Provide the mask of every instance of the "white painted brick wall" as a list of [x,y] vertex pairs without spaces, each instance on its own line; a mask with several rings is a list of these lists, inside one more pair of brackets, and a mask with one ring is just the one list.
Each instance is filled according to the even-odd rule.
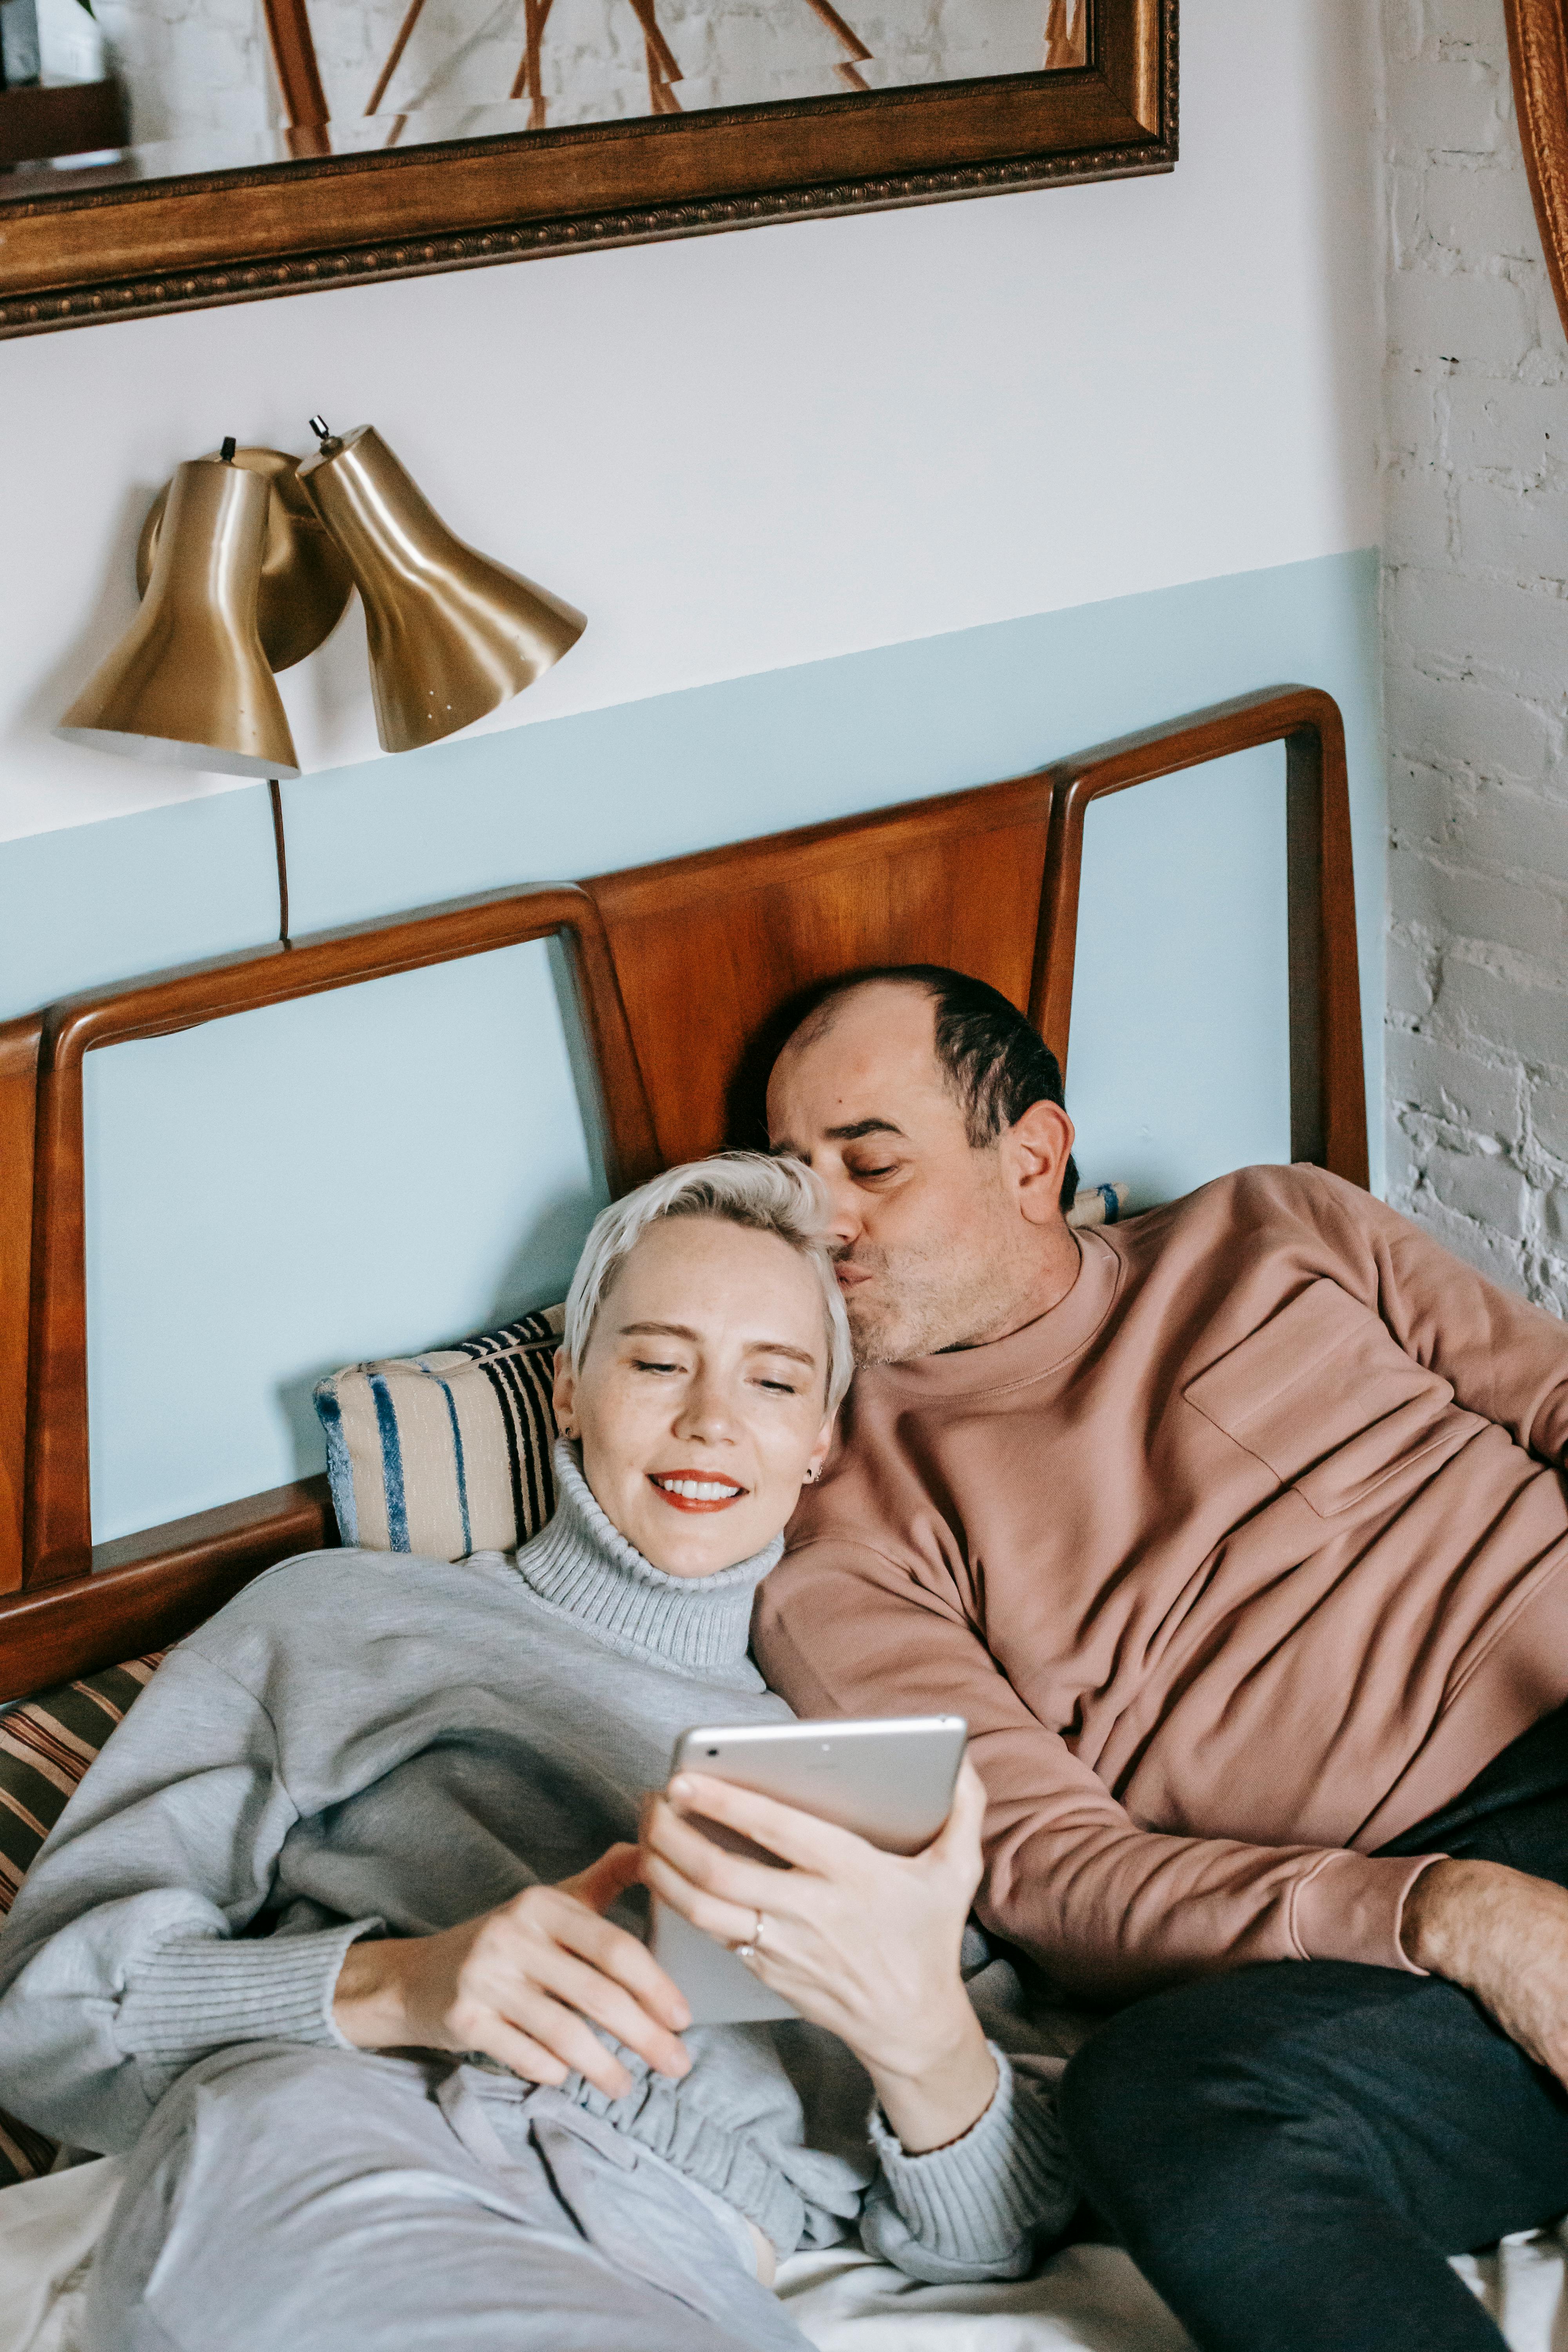
[[1391,795],[1388,1051],[1390,1198],[1469,1260],[1562,1314],[1568,1314],[1568,354],[1541,254],[1511,100],[1502,0],[1384,0],[1385,83],[1383,129],[1389,240],[1387,376],[1384,417],[1384,626]]

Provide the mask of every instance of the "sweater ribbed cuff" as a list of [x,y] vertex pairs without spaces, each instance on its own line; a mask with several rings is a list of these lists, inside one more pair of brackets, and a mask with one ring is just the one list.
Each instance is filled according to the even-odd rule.
[[944,2147],[914,2156],[906,2153],[877,2108],[872,2109],[871,2141],[900,2215],[919,2246],[944,2261],[966,2266],[1005,2263],[1028,2238],[1054,2236],[1066,2227],[1077,2200],[1066,2147],[1049,2097],[1041,2088],[1021,2086],[1004,2051],[987,2042],[999,2072],[996,2088],[989,2107],[963,2137]]
[[1368,1856],[1347,1849],[1332,1851],[1298,1884],[1290,1919],[1299,1957],[1352,1960],[1423,1975],[1403,1948],[1401,1927],[1405,1903],[1416,1879],[1439,1855],[1407,1857]]
[[171,2079],[208,2052],[237,2042],[274,2039],[341,2047],[350,2047],[332,2021],[333,1996],[344,1957],[352,1943],[385,1925],[372,1916],[332,1930],[235,1942],[217,1936],[171,1937],[132,1961],[116,2018],[116,2037],[123,2052]]

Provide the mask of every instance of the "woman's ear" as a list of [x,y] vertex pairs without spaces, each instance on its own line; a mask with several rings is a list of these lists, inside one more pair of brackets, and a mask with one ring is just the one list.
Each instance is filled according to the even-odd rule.
[[555,1353],[552,1400],[558,1430],[563,1436],[570,1438],[576,1435],[574,1422],[576,1393],[575,1373],[564,1349],[559,1348]]
[[805,1475],[805,1483],[815,1485],[831,1446],[837,1418],[836,1412],[826,1420],[809,1456]]

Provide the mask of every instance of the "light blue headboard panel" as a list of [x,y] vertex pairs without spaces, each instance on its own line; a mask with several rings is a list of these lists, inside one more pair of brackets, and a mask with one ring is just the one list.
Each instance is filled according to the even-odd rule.
[[1095,801],[1087,811],[1067,1091],[1079,1135],[1079,1163],[1086,1181],[1128,1180],[1133,1208],[1178,1196],[1215,1175],[1247,1163],[1289,1160],[1290,1135],[1284,746],[1268,746]]
[[191,1032],[89,1054],[85,1068],[91,1462],[97,1540],[293,1479],[321,1465],[310,1394],[313,1381],[348,1360],[436,1345],[563,1295],[589,1220],[607,1195],[577,1097],[548,942],[538,942],[211,1023]]

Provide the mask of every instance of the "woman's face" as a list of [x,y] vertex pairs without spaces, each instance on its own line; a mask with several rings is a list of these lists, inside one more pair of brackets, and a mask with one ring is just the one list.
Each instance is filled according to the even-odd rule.
[[586,1482],[607,1517],[655,1567],[679,1576],[701,1577],[752,1556],[784,1528],[805,1478],[826,1453],[832,1425],[825,1411],[827,1358],[822,1291],[810,1264],[776,1236],[710,1217],[665,1219],[650,1227],[617,1270],[603,1297],[582,1365],[574,1372],[558,1357],[554,1400],[560,1423],[580,1435]]

